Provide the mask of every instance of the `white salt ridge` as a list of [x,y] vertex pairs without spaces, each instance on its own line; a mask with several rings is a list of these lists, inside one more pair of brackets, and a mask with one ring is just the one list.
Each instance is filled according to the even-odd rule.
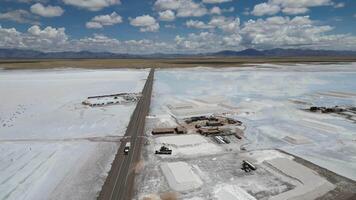
[[256,200],[255,198],[248,193],[243,189],[238,186],[234,185],[224,184],[222,185],[218,185],[214,191],[214,196],[215,194],[216,199],[221,200]]
[[168,183],[171,188],[176,191],[184,191],[193,190],[198,188],[202,186],[203,182],[201,180],[192,170],[191,166],[184,162],[174,162],[170,163],[165,163],[161,164],[161,168]]

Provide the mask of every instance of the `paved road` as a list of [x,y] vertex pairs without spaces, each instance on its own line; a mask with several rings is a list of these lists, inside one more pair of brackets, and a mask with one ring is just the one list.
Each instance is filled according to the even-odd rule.
[[[110,171],[106,180],[99,195],[98,200],[126,200],[131,199],[133,194],[134,188],[134,180],[135,176],[134,169],[139,161],[140,159],[141,148],[144,141],[143,137],[144,133],[145,119],[148,113],[150,105],[153,81],[154,73],[154,69],[151,69],[148,77],[142,92],[142,96],[139,101],[132,115],[128,126],[125,134],[125,138],[122,142],[120,146],[116,155]],[[128,155],[124,155],[124,148],[127,141],[131,141],[131,148]]]

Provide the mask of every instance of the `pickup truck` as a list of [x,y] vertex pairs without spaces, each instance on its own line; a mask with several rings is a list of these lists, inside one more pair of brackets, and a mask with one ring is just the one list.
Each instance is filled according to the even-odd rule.
[[130,142],[127,142],[124,148],[124,153],[126,156],[129,152],[131,144]]

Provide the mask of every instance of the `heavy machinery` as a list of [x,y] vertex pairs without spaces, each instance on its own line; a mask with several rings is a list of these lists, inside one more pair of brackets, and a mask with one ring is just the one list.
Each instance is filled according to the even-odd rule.
[[167,147],[163,146],[161,146],[161,148],[157,151],[156,149],[155,154],[172,154],[172,150]]
[[249,172],[253,170],[253,171],[257,169],[253,164],[246,160],[243,160],[242,167],[241,169],[245,171],[245,172]]

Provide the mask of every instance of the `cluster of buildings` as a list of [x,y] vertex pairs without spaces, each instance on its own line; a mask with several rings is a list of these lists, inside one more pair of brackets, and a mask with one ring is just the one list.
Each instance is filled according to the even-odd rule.
[[128,103],[137,102],[139,99],[141,95],[140,93],[120,93],[116,94],[112,94],[106,95],[94,96],[86,97],[88,98],[81,103],[84,105],[86,105],[92,107],[105,106],[119,104],[124,104]]

